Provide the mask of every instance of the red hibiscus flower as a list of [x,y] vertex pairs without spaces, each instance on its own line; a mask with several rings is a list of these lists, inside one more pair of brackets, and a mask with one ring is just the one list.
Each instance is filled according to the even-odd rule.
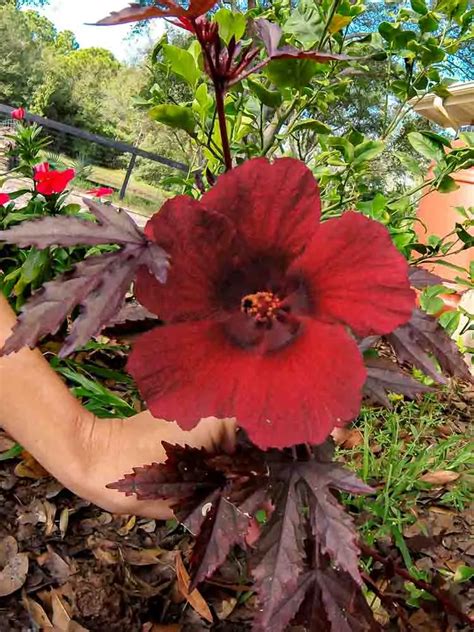
[[11,113],[11,117],[16,120],[24,120],[26,113],[25,109],[21,107],[20,108],[14,109]]
[[34,177],[36,191],[46,196],[62,193],[66,188],[69,182],[75,177],[75,173],[74,169],[67,169],[63,171],[51,170],[49,164],[45,162],[34,167]]
[[318,187],[310,171],[296,159],[284,158],[270,164],[264,157],[251,160],[221,176],[214,187],[198,201],[182,195],[171,200],[147,223],[146,234],[170,253],[172,264],[167,285],[161,285],[143,268],[137,277],[136,294],[141,303],[167,323],[139,337],[127,365],[154,416],[176,421],[187,430],[207,416],[235,417],[254,443],[263,448],[288,446],[303,442],[315,444],[323,442],[335,426],[341,426],[358,415],[366,373],[359,349],[349,330],[360,336],[387,333],[409,320],[416,300],[409,284],[407,262],[392,244],[386,227],[355,212],[345,212],[342,217],[319,223],[321,206]]
[[6,193],[1,193],[0,191],[0,206],[4,206],[6,204],[10,201],[10,196]]
[[114,191],[115,192],[113,188],[105,187],[98,187],[87,191],[87,194],[98,198],[113,195]]

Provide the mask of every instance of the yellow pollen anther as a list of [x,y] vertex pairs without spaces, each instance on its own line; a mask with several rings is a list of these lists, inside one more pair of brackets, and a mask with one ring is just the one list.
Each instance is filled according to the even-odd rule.
[[248,315],[254,317],[257,322],[268,322],[274,318],[275,318],[275,314],[281,306],[281,301],[274,293],[266,291],[268,292],[259,292],[247,295],[241,300],[241,310]]

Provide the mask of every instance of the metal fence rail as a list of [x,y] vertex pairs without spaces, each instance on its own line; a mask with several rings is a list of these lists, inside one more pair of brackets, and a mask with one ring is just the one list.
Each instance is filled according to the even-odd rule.
[[[82,129],[27,112],[25,116],[25,120],[37,123],[43,127],[87,141],[112,149],[120,153],[130,154],[131,156],[120,192],[120,197],[122,200],[125,195],[137,157],[141,157],[164,165],[171,168],[186,172],[188,171],[188,167],[184,164],[124,142],[94,134]],[[9,116],[15,108],[4,104],[0,104],[0,112]]]

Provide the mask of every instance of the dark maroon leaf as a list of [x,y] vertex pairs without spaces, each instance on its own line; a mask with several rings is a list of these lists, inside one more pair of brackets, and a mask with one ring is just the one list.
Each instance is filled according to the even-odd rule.
[[131,322],[137,322],[150,320],[156,321],[160,319],[157,316],[135,301],[131,301],[124,304],[121,308],[105,326],[109,327]]
[[[258,507],[271,502],[273,509],[267,523],[262,525],[259,539],[251,550],[250,565],[259,603],[253,627],[255,632],[283,632],[305,602],[319,594],[319,615],[314,609],[309,619],[310,629],[322,621],[330,627],[320,629],[344,630],[346,623],[358,631],[370,629],[362,595],[358,586],[358,551],[352,519],[343,512],[331,490],[340,490],[356,493],[371,493],[371,489],[348,470],[330,460],[333,449],[330,445],[313,448],[311,459],[307,450],[301,450],[302,461],[296,460],[290,451],[259,450],[240,437],[238,445],[233,454],[212,454],[194,448],[165,445],[168,457],[165,464],[135,469],[134,473],[109,487],[143,499],[172,498],[177,516],[197,537],[192,557],[193,586],[212,574],[223,562],[233,547],[244,543],[250,519]],[[341,596],[334,595],[332,580],[343,581]],[[362,620],[354,622],[352,616]]]
[[128,496],[135,495],[140,500],[174,499],[177,507],[196,497],[196,504],[199,504],[201,498],[217,488],[223,486],[225,479],[206,465],[206,458],[210,456],[206,450],[187,446],[175,445],[163,442],[167,457],[166,462],[161,464],[153,463],[149,465],[134,468],[132,474],[126,474],[122,480],[106,485],[110,489],[115,489],[124,493]]
[[278,607],[274,609],[263,625],[258,618],[254,623],[252,630],[255,632],[262,632],[286,630],[289,623],[293,620],[299,609],[306,595],[311,589],[315,580],[314,572],[307,572],[298,576],[298,580],[292,591],[288,590],[283,596],[282,600],[278,603]]
[[359,553],[359,548],[357,544],[357,536],[352,519],[338,502],[330,489],[346,490],[355,493],[370,493],[374,491],[357,478],[354,474],[334,463],[321,464],[315,461],[310,461],[300,466],[300,472],[310,491],[310,520],[313,533],[323,553],[327,554],[336,565],[349,573],[357,583],[362,583],[358,567]]
[[391,344],[400,360],[413,364],[439,383],[445,384],[446,380],[437,370],[435,365],[429,356],[430,353],[437,359],[442,369],[452,376],[471,381],[472,379],[467,365],[462,355],[454,342],[439,324],[437,320],[419,309],[415,309],[411,319],[407,324],[400,327],[385,338]]
[[410,265],[408,270],[409,270],[408,274],[410,282],[412,286],[418,289],[423,289],[428,286],[439,285],[443,284],[446,280],[439,276],[428,271],[423,268],[414,265]]
[[98,25],[115,25],[128,23],[162,17],[176,17],[185,16],[190,18],[199,16],[207,12],[215,5],[217,0],[191,0],[188,9],[184,8],[177,3],[171,0],[155,0],[154,4],[150,6],[143,6],[142,4],[134,3],[127,7],[117,12],[112,12],[110,15],[96,23]]
[[217,502],[212,505],[207,514],[199,535],[196,541],[193,552],[193,577],[190,589],[191,591],[202,581],[213,574],[216,569],[221,566],[234,546],[243,543],[249,527],[250,516],[228,501],[225,497],[221,496]]
[[[262,608],[255,617],[255,630],[267,630],[271,629],[275,632],[283,632],[290,621],[294,613],[287,611],[290,615],[290,619],[286,620],[280,616],[276,622],[274,615],[278,610],[282,615],[282,605],[287,601],[287,595],[292,594],[296,591],[299,583],[299,578],[304,569],[304,533],[301,515],[302,504],[297,488],[299,477],[298,472],[288,469],[287,480],[281,484],[277,495],[274,500],[275,508],[268,525],[263,530],[257,544],[255,552],[254,567],[252,573],[255,581],[255,585]],[[269,627],[272,620],[274,625]]]
[[[315,581],[320,592],[320,599],[324,608],[332,632],[374,632],[381,629],[376,622],[370,609],[358,585],[348,575],[341,573],[330,567],[315,570]],[[310,630],[318,630],[322,628],[311,627]]]
[[283,59],[287,58],[306,59],[321,63],[325,63],[331,61],[349,61],[355,58],[342,54],[331,53],[320,51],[302,51],[292,46],[288,45],[280,47],[279,45],[282,35],[282,31],[279,26],[264,19],[259,19],[255,21],[257,31],[265,46],[268,55],[270,59]]
[[63,246],[114,243],[122,245],[118,251],[87,258],[76,265],[73,271],[48,282],[27,301],[10,336],[0,353],[7,354],[17,351],[26,345],[33,348],[42,336],[49,333],[56,333],[63,322],[76,306],[82,306],[82,310],[75,321],[60,353],[63,358],[85,343],[114,318],[121,308],[139,267],[146,266],[161,282],[165,281],[169,263],[167,255],[160,247],[148,240],[127,214],[110,206],[88,201],[89,208],[98,219],[97,223],[72,217],[51,217],[29,222],[24,222],[7,231],[0,231],[0,239],[22,246],[33,245],[41,249],[54,245]]
[[396,364],[384,358],[365,358],[365,363],[367,370],[367,379],[364,385],[364,395],[374,402],[391,409],[391,403],[388,397],[389,392],[401,394],[413,399],[417,394],[432,391],[432,388],[421,383],[410,376],[402,372]]
[[[85,203],[96,218],[97,222],[70,216],[61,216],[47,217],[30,221],[25,221],[7,230],[0,231],[0,241],[5,241],[21,247],[34,246],[40,250],[54,245],[67,247],[81,245],[99,245],[103,244],[134,245],[142,245],[147,240],[143,232],[125,211],[112,206],[99,203],[88,199],[83,199]],[[159,246],[155,253],[166,259],[166,254]]]

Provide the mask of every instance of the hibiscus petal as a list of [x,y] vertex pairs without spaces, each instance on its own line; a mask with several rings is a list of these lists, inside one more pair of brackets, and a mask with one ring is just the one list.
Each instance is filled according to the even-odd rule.
[[290,158],[276,159],[272,165],[266,158],[256,158],[246,162],[219,177],[216,184],[201,198],[202,205],[208,209],[226,215],[234,222],[239,233],[251,251],[259,253],[279,252],[290,258],[299,255],[317,228],[320,217],[321,207],[319,188],[310,170],[300,161]]
[[148,237],[164,248],[171,258],[171,264],[166,285],[161,284],[145,268],[141,268],[138,273],[135,288],[135,294],[140,303],[166,321],[173,322],[184,320],[202,319],[216,312],[220,307],[215,295],[216,280],[222,273],[222,268],[229,258],[229,248],[235,233],[228,219],[221,215],[206,211],[199,202],[188,196],[179,196],[166,202],[160,211],[152,217],[146,226],[145,232]]
[[246,429],[252,441],[262,448],[288,446],[304,442],[315,444],[323,442],[336,425],[341,425],[357,416],[360,406],[362,388],[366,378],[366,371],[356,344],[342,326],[332,325],[305,319],[301,335],[283,349],[265,354],[237,347],[227,338],[221,325],[207,322],[178,324],[155,329],[139,337],[130,356],[127,368],[134,378],[152,414],[158,417],[176,421],[185,429],[192,429],[202,417],[236,417],[240,426]]
[[394,246],[387,230],[382,224],[354,212],[345,212],[342,217],[324,222],[303,254],[293,265],[289,273],[303,279],[307,285],[312,305],[312,315],[318,319],[345,323],[357,334],[363,336],[388,333],[409,320],[415,306],[415,294],[410,288],[407,262]]

